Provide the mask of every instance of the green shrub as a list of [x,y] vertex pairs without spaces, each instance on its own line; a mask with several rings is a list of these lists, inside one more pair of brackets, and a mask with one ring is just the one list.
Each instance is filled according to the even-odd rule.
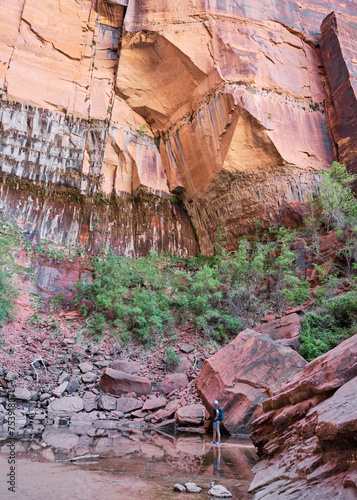
[[301,343],[300,353],[307,361],[311,361],[331,349],[330,337],[324,317],[318,315],[313,313],[308,313],[302,322],[301,337],[300,339]]
[[165,354],[165,363],[167,367],[169,370],[173,370],[179,363],[179,357],[177,356],[175,351],[173,347],[170,347],[166,349]]
[[330,350],[357,332],[357,293],[353,291],[343,295],[335,297],[324,302],[324,309],[318,314],[312,313],[308,313],[305,317],[302,323],[301,338],[301,346],[300,353],[308,362]]
[[13,279],[13,274],[17,271],[17,267],[14,262],[13,255],[13,250],[22,243],[22,238],[17,228],[4,219],[0,219],[0,325],[6,322],[13,313],[15,300],[18,294],[18,288]]
[[352,291],[342,295],[338,296],[326,301],[325,306],[329,314],[333,317],[334,321],[338,327],[345,328],[351,328],[357,321],[357,292]]
[[11,282],[11,276],[8,272],[3,269],[0,269],[0,325],[6,322],[11,313],[13,309],[13,302],[17,295],[17,291]]
[[331,168],[321,174],[321,181],[319,187],[319,193],[318,198],[322,208],[322,218],[326,225],[327,231],[331,228],[345,228],[356,224],[357,220],[357,203],[352,190],[352,185],[357,178],[357,174],[350,174],[347,170],[345,165],[337,162],[333,162]]
[[93,260],[94,270],[94,278],[92,282],[81,281],[77,285],[77,301],[86,298],[92,302],[94,311],[90,320],[90,330],[97,334],[104,330],[107,321],[116,327],[118,336],[127,342],[131,332],[147,343],[150,343],[155,335],[163,330],[171,321],[170,305],[169,298],[164,292],[167,285],[166,275],[168,271],[159,270],[158,266],[163,263],[156,254],[145,258],[135,259],[129,259],[110,254]]

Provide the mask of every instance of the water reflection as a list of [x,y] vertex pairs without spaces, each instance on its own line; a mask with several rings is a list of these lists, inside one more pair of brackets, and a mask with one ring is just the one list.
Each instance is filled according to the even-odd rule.
[[221,446],[217,446],[213,448],[213,469],[214,475],[216,475],[220,477],[225,477],[225,473],[223,469],[222,471],[221,464],[221,452],[222,450]]
[[[165,431],[151,430],[143,431],[138,429],[108,428],[106,422],[95,421],[88,423],[72,422],[70,426],[47,426],[41,434],[33,435],[22,435],[17,444],[17,456],[23,454],[37,461],[68,462],[74,466],[96,471],[102,471],[131,474],[137,477],[150,477],[169,483],[193,481],[209,484],[213,479],[218,484],[222,484],[232,491],[237,499],[250,498],[247,492],[248,486],[252,478],[251,469],[256,460],[255,450],[249,439],[235,439],[231,437],[223,438],[221,446],[210,445],[210,436],[195,434],[171,434]],[[1,453],[6,453],[6,441],[2,441]],[[73,461],[77,457],[87,457]]]

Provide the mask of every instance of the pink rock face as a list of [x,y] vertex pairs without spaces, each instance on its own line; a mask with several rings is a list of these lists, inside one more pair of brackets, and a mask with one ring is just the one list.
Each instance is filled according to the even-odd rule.
[[148,379],[112,369],[110,368],[106,368],[101,376],[99,385],[102,390],[106,392],[118,395],[133,392],[140,396],[149,394],[151,389],[151,383]]
[[346,163],[353,171],[357,173],[357,67],[355,63],[357,56],[357,28],[353,26],[342,16],[333,12],[323,20],[321,27],[321,53],[331,91],[333,106],[330,110],[333,137],[338,148],[339,158],[342,163]]
[[248,434],[251,430],[251,424],[262,412],[262,404],[270,395],[272,391],[276,390],[294,373],[300,373],[307,363],[298,353],[275,342],[267,335],[259,333],[253,330],[245,330],[238,335],[234,341],[210,358],[206,360],[196,380],[196,387],[206,408],[212,413],[212,400],[217,399],[224,410],[224,420],[223,424],[226,430],[232,434]]
[[310,411],[307,417],[312,416],[315,411],[317,411],[317,418],[316,435],[323,441],[329,441],[333,439],[338,439],[338,436],[349,435],[353,435],[357,433],[357,401],[354,396],[357,390],[357,377],[346,383],[339,389],[335,392],[333,396],[319,405],[316,410]]
[[[340,387],[347,381],[357,376],[357,336],[353,336],[342,343],[332,350],[307,364],[303,372],[294,377],[281,386],[280,390],[264,403],[263,407],[265,411],[275,410],[286,405],[295,404],[310,398],[312,396],[326,393],[333,391]],[[320,368],[323,364],[323,370]]]
[[[325,100],[333,135],[342,159],[352,164],[355,153],[353,96],[355,48],[348,46],[357,17],[353,0],[267,1],[190,0],[178,1],[130,0],[128,6],[107,0],[62,0],[60,4],[51,0],[4,0],[0,6],[1,92],[0,119],[3,133],[0,142],[0,176],[3,182],[1,198],[7,213],[19,221],[35,220],[31,233],[52,241],[68,244],[79,243],[96,254],[105,243],[124,255],[143,255],[152,249],[193,255],[198,252],[196,233],[203,252],[212,253],[219,226],[227,236],[227,249],[235,248],[240,236],[255,231],[254,219],[259,218],[267,225],[280,221],[295,225],[300,206],[315,189],[317,167],[330,165],[334,152],[324,108]],[[332,89],[336,116],[332,112],[330,94],[317,45],[320,23],[333,9],[345,16],[335,31],[336,42],[328,35],[324,56],[328,78],[333,83],[335,75],[345,75],[349,83]],[[195,234],[185,211],[166,202],[170,191],[180,195],[196,230]],[[141,191],[157,197],[150,203],[136,202]],[[106,203],[93,203],[100,191]],[[36,179],[36,191],[28,188]],[[118,202],[116,207],[110,202],[112,195]]]
[[263,403],[264,412],[253,424],[252,439],[262,460],[254,469],[256,476],[250,487],[255,499],[266,498],[270,499],[277,498],[283,489],[288,498],[296,498],[292,492],[298,492],[300,498],[312,499],[322,495],[324,499],[331,500],[337,498],[343,492],[342,498],[355,498],[357,470],[356,459],[357,411],[355,394],[357,389],[357,336],[354,336],[324,355],[309,363],[301,373],[285,384],[268,400]]

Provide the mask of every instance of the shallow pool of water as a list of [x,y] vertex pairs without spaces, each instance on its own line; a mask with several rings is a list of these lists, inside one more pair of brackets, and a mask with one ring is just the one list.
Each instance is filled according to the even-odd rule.
[[[48,426],[41,434],[24,436],[16,440],[16,459],[18,474],[18,484],[19,500],[39,498],[42,494],[49,500],[61,500],[63,496],[67,500],[96,499],[93,487],[87,487],[92,482],[102,485],[103,500],[109,500],[113,491],[113,498],[140,498],[144,500],[155,500],[159,498],[176,499],[178,494],[172,490],[175,483],[194,482],[203,488],[202,493],[189,496],[193,499],[204,498],[207,494],[212,482],[225,486],[232,494],[234,499],[246,499],[251,498],[247,491],[253,476],[251,470],[256,460],[255,450],[249,438],[223,437],[221,446],[210,445],[211,436],[198,434],[172,434],[168,432],[153,430],[144,431],[133,429],[103,429],[93,426]],[[67,484],[75,471],[76,488],[68,499]],[[36,474],[40,476],[46,475],[47,488],[39,492]],[[7,440],[1,442],[1,458],[4,459],[8,453]],[[31,493],[31,477],[35,484]],[[120,483],[120,491],[116,489]],[[25,481],[26,473],[29,479]]]

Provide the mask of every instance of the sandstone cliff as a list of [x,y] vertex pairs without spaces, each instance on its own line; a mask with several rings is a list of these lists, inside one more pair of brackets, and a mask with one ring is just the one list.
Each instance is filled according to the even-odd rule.
[[[5,1],[0,6],[1,32],[0,43],[1,131],[0,154],[2,208],[24,224],[31,240],[50,239],[66,244],[80,244],[93,253],[105,244],[121,254],[135,255],[145,253],[152,248],[194,255],[198,250],[196,236],[203,252],[210,253],[219,226],[227,236],[228,248],[234,248],[240,235],[254,230],[254,219],[259,218],[269,224],[279,220],[280,214],[289,204],[304,201],[314,188],[319,166],[327,167],[336,154],[353,164],[353,136],[340,131],[351,123],[341,107],[347,93],[353,110],[356,105],[348,85],[354,89],[354,48],[347,48],[345,38],[329,41],[335,34],[324,28],[322,57],[319,46],[320,24],[332,10],[337,10],[351,44],[355,33],[351,23],[357,22],[357,12],[353,1],[263,2],[196,0],[157,2],[150,0],[19,0],[15,2]],[[347,91],[341,94],[330,76],[344,64],[349,70],[344,75]],[[185,210],[170,202],[170,192],[183,199]],[[326,46],[335,54],[333,66],[329,62]]]

